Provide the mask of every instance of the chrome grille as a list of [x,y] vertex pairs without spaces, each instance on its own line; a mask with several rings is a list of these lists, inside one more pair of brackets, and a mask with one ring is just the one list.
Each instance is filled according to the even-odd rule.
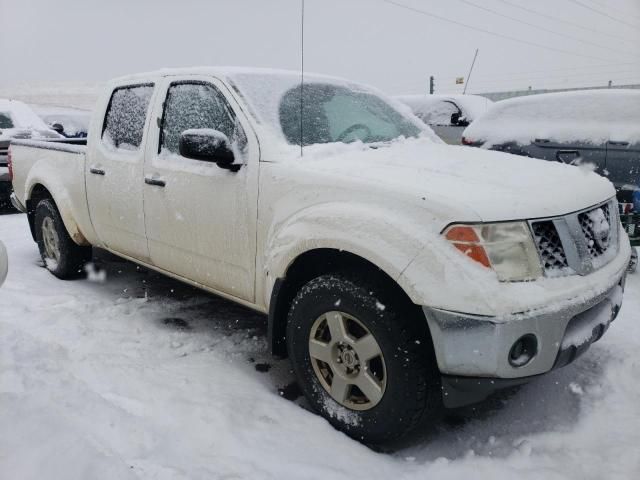
[[561,270],[568,267],[567,258],[559,235],[553,221],[541,221],[532,224],[532,228],[536,245],[545,271]]
[[573,274],[585,275],[604,266],[614,258],[619,246],[618,230],[620,222],[616,206],[616,200],[613,199],[590,209],[562,216],[536,220],[530,222],[531,229],[545,275],[550,276],[561,276]]
[[[580,214],[579,213],[578,218],[586,243],[589,254],[591,258],[597,258],[607,251],[611,242],[610,234],[611,218],[609,206],[605,204],[597,208]],[[603,218],[607,225],[606,232],[600,232],[596,225],[599,217]]]

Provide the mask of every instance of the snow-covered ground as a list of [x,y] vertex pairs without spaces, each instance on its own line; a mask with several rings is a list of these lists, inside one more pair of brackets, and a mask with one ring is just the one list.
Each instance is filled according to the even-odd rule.
[[334,430],[326,421],[302,408],[286,361],[273,361],[268,354],[265,335],[266,321],[262,316],[102,253],[97,256],[107,275],[93,272],[89,280],[62,282],[38,266],[39,258],[23,215],[0,214],[0,238],[6,243],[10,258],[10,273],[0,292],[0,478],[21,480],[38,479],[326,479],[535,479],[640,479],[640,276],[630,276],[622,314],[601,341],[575,363],[523,387],[519,391],[449,415],[419,440],[392,452],[375,452]]

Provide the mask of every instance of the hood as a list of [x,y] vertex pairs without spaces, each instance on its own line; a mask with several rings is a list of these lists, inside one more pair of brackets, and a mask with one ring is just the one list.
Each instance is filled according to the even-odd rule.
[[[589,207],[614,196],[614,186],[606,179],[585,168],[469,147],[440,145],[423,138],[401,141],[374,149],[362,144],[314,146],[305,148],[304,158],[295,160],[301,168],[339,177],[341,183],[347,180],[388,191],[392,189],[417,199],[424,199],[428,209],[429,199],[450,206],[452,211],[473,211],[483,222],[531,219],[562,215]],[[473,221],[477,218],[455,218],[454,221]]]

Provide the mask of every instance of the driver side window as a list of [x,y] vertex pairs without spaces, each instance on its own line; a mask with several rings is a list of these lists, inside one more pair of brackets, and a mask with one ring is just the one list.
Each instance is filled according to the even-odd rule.
[[182,82],[170,85],[165,103],[159,149],[160,153],[167,152],[178,154],[180,137],[185,130],[194,129],[215,129],[226,135],[232,145],[236,145],[239,151],[243,151],[247,145],[246,137],[229,104],[219,90],[211,84]]

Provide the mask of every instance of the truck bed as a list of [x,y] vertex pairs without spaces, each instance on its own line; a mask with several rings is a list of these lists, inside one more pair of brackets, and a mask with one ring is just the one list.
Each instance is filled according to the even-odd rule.
[[85,178],[85,167],[86,139],[65,139],[54,141],[22,140],[11,140],[11,150],[14,194],[21,205],[27,206],[26,200],[35,188],[46,189],[54,201],[72,238],[82,244],[88,236],[93,239],[93,232],[86,199]]

